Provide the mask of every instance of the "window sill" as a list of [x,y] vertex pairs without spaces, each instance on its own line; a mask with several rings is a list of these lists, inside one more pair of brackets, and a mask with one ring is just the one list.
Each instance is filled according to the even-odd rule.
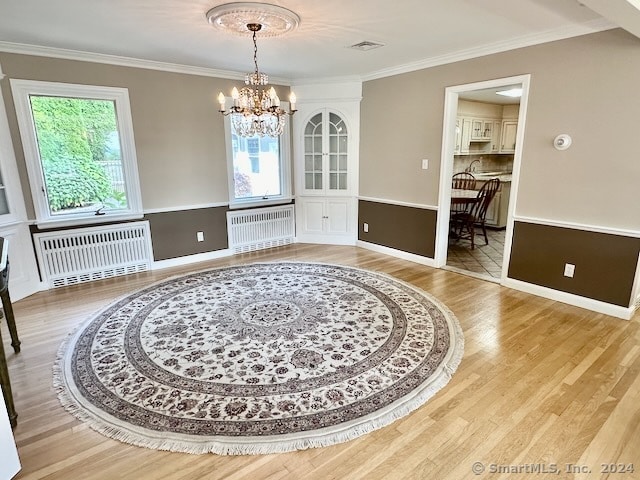
[[279,205],[288,204],[292,202],[293,198],[289,196],[287,197],[275,198],[267,200],[259,200],[243,202],[237,202],[229,204],[229,209],[233,210],[235,209],[250,208]]
[[66,227],[80,226],[101,224],[132,220],[137,220],[143,218],[143,213],[128,213],[126,214],[108,214],[92,217],[85,217],[74,219],[46,220],[36,221],[35,224],[38,228],[42,230]]

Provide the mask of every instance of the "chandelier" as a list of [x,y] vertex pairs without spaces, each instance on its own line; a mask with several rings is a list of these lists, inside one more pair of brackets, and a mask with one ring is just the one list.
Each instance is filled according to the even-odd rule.
[[226,110],[226,97],[221,91],[217,97],[220,104],[219,112],[226,116],[231,115],[231,123],[236,134],[243,137],[264,136],[276,137],[282,134],[284,130],[286,115],[293,115],[296,110],[296,98],[293,92],[290,96],[290,111],[286,111],[281,107],[279,98],[274,88],[268,86],[268,75],[259,72],[257,60],[257,49],[256,34],[263,26],[259,23],[248,23],[246,27],[252,34],[254,49],[254,72],[245,75],[245,86],[240,89],[234,87],[231,94],[233,103],[230,108]]

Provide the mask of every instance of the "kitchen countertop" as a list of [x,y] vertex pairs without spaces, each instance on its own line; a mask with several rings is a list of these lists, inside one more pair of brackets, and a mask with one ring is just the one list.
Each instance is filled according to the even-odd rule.
[[478,180],[483,181],[488,180],[492,178],[499,178],[501,182],[512,182],[512,172],[495,172],[470,172]]

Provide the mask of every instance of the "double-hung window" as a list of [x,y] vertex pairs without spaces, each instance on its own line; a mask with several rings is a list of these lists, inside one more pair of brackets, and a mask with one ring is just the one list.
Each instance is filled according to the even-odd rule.
[[275,138],[267,136],[242,137],[235,134],[229,118],[225,117],[225,135],[227,150],[227,159],[229,190],[229,202],[231,208],[236,208],[277,203],[291,199],[290,174],[290,138],[287,127],[281,136]]
[[21,80],[11,79],[11,85],[25,156],[37,222],[43,225],[51,224],[55,225],[98,222],[141,217],[142,210],[134,140],[128,93],[126,89],[118,88]]

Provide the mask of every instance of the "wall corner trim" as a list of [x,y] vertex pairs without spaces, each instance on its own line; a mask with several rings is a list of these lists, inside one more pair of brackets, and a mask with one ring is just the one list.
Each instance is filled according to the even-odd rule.
[[627,308],[576,295],[533,284],[510,278],[506,278],[502,283],[503,286],[534,295],[586,309],[625,320],[630,320],[635,310],[632,306]]
[[152,262],[152,270],[156,270],[174,267],[183,266],[190,264],[212,260],[230,256],[234,254],[232,250],[228,249],[219,250],[203,253],[190,255]]
[[435,267],[435,263],[434,259],[395,249],[359,240],[358,239],[356,246],[380,253],[386,254],[398,258],[431,267]]

